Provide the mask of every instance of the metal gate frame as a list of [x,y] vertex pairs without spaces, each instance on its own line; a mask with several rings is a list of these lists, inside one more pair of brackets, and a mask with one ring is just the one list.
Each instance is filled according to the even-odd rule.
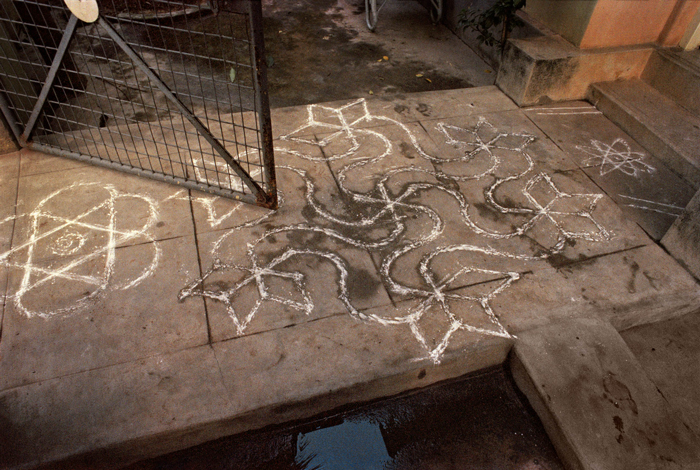
[[212,0],[218,14],[218,3],[225,2],[248,16],[249,24],[249,36],[254,74],[255,103],[263,166],[262,174],[265,188],[255,181],[251,176],[210,131],[207,127],[168,86],[163,80],[111,25],[100,13],[96,22],[148,78],[194,127],[197,131],[212,147],[216,154],[224,160],[252,193],[244,193],[203,183],[192,179],[161,173],[111,160],[84,154],[32,141],[32,133],[42,112],[80,20],[72,12],[36,102],[23,129],[18,125],[20,121],[13,110],[8,90],[0,90],[0,109],[19,144],[24,147],[79,160],[106,167],[235,199],[273,209],[278,206],[269,100],[267,87],[266,64],[262,26],[262,11],[261,0]]

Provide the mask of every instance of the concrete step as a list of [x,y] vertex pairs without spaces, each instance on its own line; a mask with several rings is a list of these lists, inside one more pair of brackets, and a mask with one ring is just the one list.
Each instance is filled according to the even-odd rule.
[[700,469],[700,439],[686,421],[686,417],[670,405],[646,373],[617,331],[607,322],[596,319],[577,318],[528,331],[520,335],[514,346],[511,362],[514,379],[542,420],[545,428],[567,468],[581,470],[605,469],[610,470],[645,469]]
[[700,279],[700,191],[698,191],[682,213],[676,220],[662,239],[661,243],[673,257],[677,260],[692,274],[698,279]]
[[605,82],[593,84],[588,90],[588,99],[611,120],[697,190],[700,186],[700,119],[683,108],[640,79],[633,79],[626,81]]
[[671,49],[658,49],[651,56],[641,78],[653,87],[693,114],[700,117],[700,50],[686,51]]

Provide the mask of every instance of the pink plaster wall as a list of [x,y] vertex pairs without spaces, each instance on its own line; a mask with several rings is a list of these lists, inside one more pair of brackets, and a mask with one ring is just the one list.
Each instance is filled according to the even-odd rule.
[[665,28],[662,32],[659,38],[659,44],[666,46],[674,46],[679,44],[691,22],[695,14],[700,8],[700,0],[682,0],[677,3],[676,8],[668,20]]
[[677,45],[685,30],[682,24],[686,26],[700,5],[700,0],[598,0],[585,33],[580,44],[580,48],[593,48],[622,46],[660,42],[666,45]]

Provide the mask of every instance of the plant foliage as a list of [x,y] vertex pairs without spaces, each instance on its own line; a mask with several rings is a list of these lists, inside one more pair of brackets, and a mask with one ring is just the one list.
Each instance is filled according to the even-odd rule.
[[[506,41],[513,29],[524,25],[523,21],[516,16],[517,11],[525,6],[527,0],[497,0],[494,5],[487,9],[482,11],[469,8],[460,12],[458,25],[463,31],[469,29],[478,33],[477,38],[480,44],[484,43],[489,46],[497,45],[503,50]],[[502,25],[500,40],[492,34],[492,30]]]

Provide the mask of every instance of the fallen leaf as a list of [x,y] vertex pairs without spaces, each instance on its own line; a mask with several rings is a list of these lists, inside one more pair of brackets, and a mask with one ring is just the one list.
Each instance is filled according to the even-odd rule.
[[425,80],[430,83],[432,83],[432,80],[428,78],[425,79]]
[[417,76],[415,77],[419,78],[423,77],[423,74],[420,73],[415,75]]
[[232,67],[230,70],[229,78],[232,83],[235,82],[236,78],[236,72],[235,68]]
[[488,69],[486,69],[485,72],[488,73],[492,73],[492,71]]
[[372,90],[368,90],[370,91],[368,92],[371,96],[372,95],[374,94]]
[[389,59],[389,57],[387,56],[383,56],[383,60],[388,61]]
[[382,59],[380,59],[376,62],[382,62]]

